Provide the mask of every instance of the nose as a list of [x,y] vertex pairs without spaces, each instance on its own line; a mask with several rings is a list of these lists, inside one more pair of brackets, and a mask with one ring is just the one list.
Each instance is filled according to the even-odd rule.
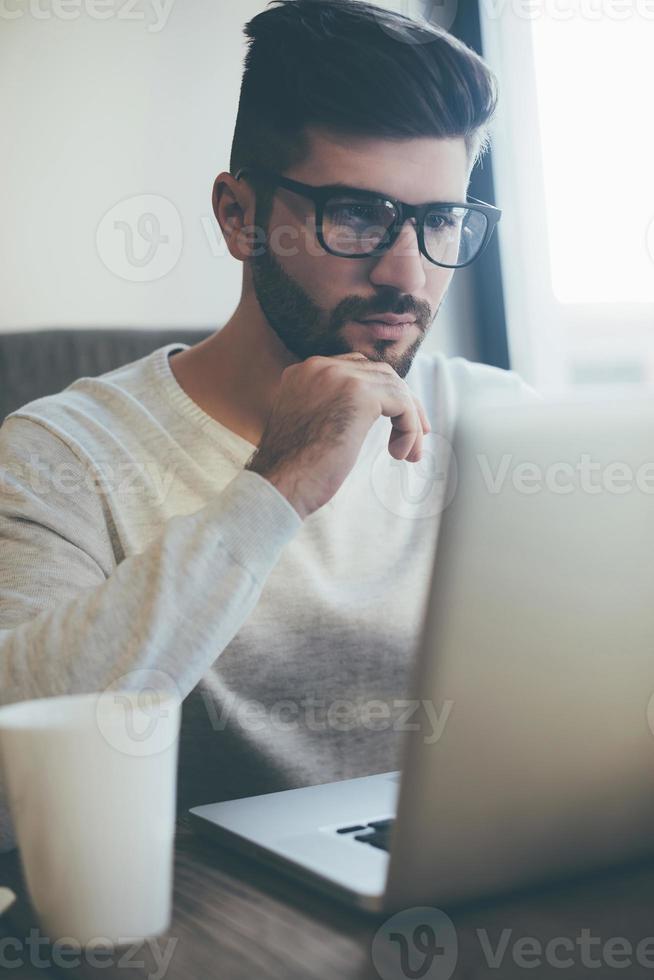
[[384,252],[375,263],[370,273],[370,281],[376,285],[391,286],[403,293],[416,293],[424,286],[426,279],[424,265],[428,260],[421,254],[418,243],[416,219],[413,217],[406,220],[397,239],[391,248]]

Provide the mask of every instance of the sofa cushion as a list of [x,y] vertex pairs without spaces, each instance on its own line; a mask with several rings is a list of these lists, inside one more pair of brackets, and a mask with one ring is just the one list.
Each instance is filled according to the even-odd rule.
[[37,398],[59,392],[80,377],[100,375],[144,356],[158,348],[178,341],[192,346],[213,333],[213,330],[111,328],[95,329],[55,329],[21,331],[0,334],[0,424],[9,413]]

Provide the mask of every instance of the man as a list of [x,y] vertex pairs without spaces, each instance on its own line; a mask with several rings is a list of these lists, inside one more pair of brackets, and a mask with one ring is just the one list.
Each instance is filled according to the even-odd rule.
[[[250,40],[230,166],[214,183],[213,207],[231,255],[243,264],[243,293],[238,307],[225,327],[195,347],[176,343],[97,379],[80,379],[63,392],[30,403],[8,417],[0,431],[0,695],[2,702],[123,687],[173,689],[183,700],[178,807],[398,768],[402,731],[410,721],[408,677],[422,616],[443,495],[448,438],[458,405],[474,395],[494,390],[520,399],[530,392],[514,373],[419,351],[455,273],[481,253],[497,215],[494,208],[465,204],[471,169],[486,145],[495,99],[494,79],[479,57],[448,34],[356,0],[276,0],[245,28]],[[15,844],[8,814],[3,810],[3,847]]]

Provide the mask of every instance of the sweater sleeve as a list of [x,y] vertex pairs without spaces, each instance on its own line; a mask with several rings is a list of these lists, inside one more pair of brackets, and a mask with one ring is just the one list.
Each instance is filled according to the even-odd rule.
[[[28,418],[8,417],[0,429],[0,705],[57,695],[99,692],[113,685],[123,688],[142,687],[151,675],[151,687],[161,687],[161,677],[170,681],[166,687],[182,700],[190,693],[254,610],[266,579],[303,522],[293,507],[265,478],[242,469],[214,500],[196,512],[170,519],[146,549],[115,564],[105,500],[80,476],[84,465],[66,442]],[[0,780],[0,851],[16,846],[4,788]]]

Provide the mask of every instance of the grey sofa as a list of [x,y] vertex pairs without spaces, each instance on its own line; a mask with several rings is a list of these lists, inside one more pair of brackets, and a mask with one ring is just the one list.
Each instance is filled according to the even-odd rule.
[[107,328],[99,329],[54,329],[0,333],[0,424],[10,412],[41,396],[57,393],[79,377],[99,375],[137,359],[162,346],[179,341],[193,346],[216,330]]

